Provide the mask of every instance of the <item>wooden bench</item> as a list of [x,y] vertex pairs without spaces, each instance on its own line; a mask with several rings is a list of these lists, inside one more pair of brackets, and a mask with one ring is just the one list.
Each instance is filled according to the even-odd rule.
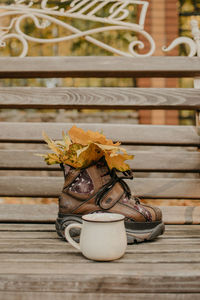
[[[97,263],[88,261],[75,249],[57,237],[54,225],[57,212],[57,205],[18,205],[0,204],[0,300],[17,299],[81,299],[137,299],[199,299],[200,293],[200,206],[163,206],[164,221],[167,225],[165,234],[153,242],[129,246],[126,254],[121,260],[109,263]],[[199,150],[200,138],[198,134],[199,126],[200,94],[198,89],[118,88],[72,88],[0,87],[0,109],[95,109],[160,109],[195,110],[197,115],[197,126],[164,126],[120,124],[78,124],[82,128],[102,131],[111,139],[121,141],[136,156],[131,165],[135,174],[135,180],[130,184],[137,196],[157,202],[157,199],[183,199],[200,200],[200,154]],[[72,124],[61,123],[31,122],[24,123],[0,122],[0,167],[1,171],[0,184],[0,197],[57,197],[61,190],[63,182],[62,174],[57,165],[47,166],[42,159],[33,154],[48,151],[36,149],[36,145],[43,146],[42,129],[53,139],[60,139],[62,130],[68,131]],[[0,78],[108,77],[200,77],[200,58],[170,57],[132,58],[110,57],[30,57],[28,58],[0,58]],[[23,175],[19,176],[18,171],[23,171]],[[10,149],[4,149],[5,143]],[[15,146],[20,144],[20,150]]]

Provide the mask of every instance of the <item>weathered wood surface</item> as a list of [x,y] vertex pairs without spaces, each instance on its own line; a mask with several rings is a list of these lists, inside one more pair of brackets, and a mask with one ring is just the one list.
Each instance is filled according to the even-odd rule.
[[[1,239],[3,232],[9,232],[9,236],[11,231],[12,232],[21,232],[25,233],[26,232],[33,232],[41,234],[45,234],[49,232],[55,232],[55,225],[50,223],[44,224],[42,222],[38,223],[24,223],[26,224],[25,226],[22,222],[20,223],[2,223],[2,220],[0,220],[0,231],[1,233],[0,236]],[[175,232],[180,232],[179,233],[178,237],[186,232],[187,232],[187,236],[190,231],[199,233],[199,225],[194,225],[193,223],[193,226],[189,225],[180,226],[178,225],[174,225],[166,226],[165,236],[162,236],[162,238],[166,236],[166,235],[170,235]],[[21,205],[23,211],[23,207],[29,207],[29,209],[34,211],[34,207],[30,207],[29,205]],[[2,205],[4,211],[9,206],[7,205]],[[180,208],[180,210],[185,207],[179,207],[175,206],[175,208]],[[161,207],[164,212],[166,207]],[[42,207],[46,205],[38,205]],[[29,238],[33,237],[29,234]],[[16,206],[20,206],[18,205],[13,205]],[[177,237],[177,233],[176,234]]]
[[[135,245],[129,245],[123,258],[112,262],[104,263],[97,263],[86,259],[75,249],[63,240],[57,237],[52,225],[34,224],[2,224],[0,231],[0,298],[12,296],[16,292],[16,299],[32,299],[38,295],[40,300],[41,294],[47,299],[52,299],[52,296],[58,295],[67,296],[74,298],[82,295],[89,296],[87,299],[111,299],[120,299],[119,296],[126,299],[133,299],[136,294],[138,299],[153,299],[190,299],[199,299],[192,296],[199,296],[200,292],[200,287],[199,283],[200,275],[200,225],[194,225],[166,226],[166,233],[151,243],[143,243]],[[24,297],[29,294],[29,298]],[[16,231],[10,230],[14,228]]]
[[[157,294],[151,293],[153,294],[145,293],[134,293],[134,295],[129,293],[124,294],[120,293],[114,294],[116,293],[97,293],[99,294],[93,293],[66,293],[53,292],[51,293],[45,293],[45,300],[63,300],[63,298],[69,300],[106,300],[120,300],[122,299],[127,300],[131,300],[135,299],[140,300],[153,300],[157,299],[162,300],[199,300],[200,294],[196,293],[190,294],[165,294],[161,293]],[[9,300],[13,299],[18,300],[44,300],[44,292],[0,292],[0,299],[5,300]]]
[[[168,171],[173,172],[173,171],[178,172],[200,172],[200,152],[190,151],[164,151],[159,152],[147,151],[136,151],[138,150],[130,151],[128,149],[128,153],[134,155],[134,160],[129,161],[129,164],[134,171],[139,171],[164,172]],[[38,154],[45,154],[51,152],[47,150],[0,150],[0,169],[7,170],[50,170],[54,171],[57,170],[61,170],[59,165],[47,165],[42,157],[35,155]]]
[[[12,224],[13,229],[9,230],[1,229],[0,235],[1,243],[8,244],[12,238],[12,243],[15,243],[19,245],[27,244],[27,240],[28,239],[34,239],[33,244],[37,243],[41,243],[42,238],[42,243],[51,244],[55,244],[55,241],[51,241],[57,237],[55,231],[55,225],[51,223],[52,229],[47,231],[47,227],[41,226],[43,229],[43,231],[39,231],[38,229],[32,230],[30,228],[25,230],[14,230],[18,224],[14,223]],[[200,242],[200,235],[199,228],[194,228],[189,225],[184,225],[185,230],[179,230],[179,228],[173,229],[175,230],[165,232],[165,234],[162,239],[162,243],[171,245],[175,243],[182,244],[182,243],[187,244],[191,242],[197,246]],[[157,240],[156,246],[160,244],[160,240]],[[190,228],[185,228],[185,226],[190,226]],[[40,223],[32,225],[40,225]],[[194,225],[198,227],[200,225]],[[5,225],[4,223],[0,225]],[[61,240],[56,240],[59,242]],[[192,241],[189,240],[192,238]],[[27,245],[28,249],[29,245]],[[48,224],[41,224],[46,225]],[[31,224],[25,223],[31,225]]]
[[[18,237],[18,241],[13,243],[11,239],[7,244],[2,243],[0,251],[0,256],[2,252],[3,253],[12,253],[14,254],[21,253],[28,254],[26,253],[38,254],[36,253],[45,254],[60,254],[62,253],[70,255],[73,251],[71,248],[67,251],[66,245],[62,243],[43,243],[40,238],[40,242],[35,241],[34,244],[34,239],[30,239],[32,240],[20,243],[19,241],[20,237]],[[167,253],[177,253],[177,256],[180,252],[189,253],[192,257],[194,253],[199,253],[198,250],[200,246],[199,242],[194,243],[180,243],[173,240],[173,243],[151,243],[151,250],[148,244],[141,244],[135,249],[131,251],[127,250],[127,254],[129,253],[135,254],[135,253],[148,255],[148,253],[158,253],[162,254]],[[74,258],[73,261],[81,262],[81,259],[78,253],[75,255],[79,258]],[[72,259],[72,257],[70,261],[65,260],[66,263],[72,261]],[[83,259],[81,263],[84,263]],[[186,249],[183,251],[182,249]],[[47,260],[46,262],[48,262],[48,258]],[[55,260],[54,262],[56,262],[56,258]],[[0,266],[1,268],[1,263]]]
[[72,109],[76,108],[79,109],[83,108],[106,109],[132,109],[200,109],[200,97],[198,89],[172,88],[165,88],[161,89],[153,88],[51,88],[15,87],[11,89],[6,87],[4,88],[0,88],[0,108],[37,108]]
[[[45,294],[45,300],[63,300],[63,298],[69,300],[106,300],[120,300],[122,299],[127,300],[131,300],[135,299],[140,300],[153,300],[157,299],[162,300],[199,300],[200,294],[196,293],[190,294],[165,294],[161,293],[157,294],[151,293],[153,294],[145,293],[134,293],[134,295],[129,293],[124,294],[120,293],[115,294],[115,293],[88,293],[68,293],[50,292]],[[13,299],[18,300],[44,300],[44,292],[0,292],[0,299],[5,300],[9,300]]]
[[[118,124],[83,124],[81,123],[77,125],[85,130],[102,131],[108,138],[119,141],[123,143],[141,145],[186,145],[199,146],[200,142],[200,137],[197,133],[195,127],[191,126],[175,126],[167,125],[169,126],[161,125],[142,125]],[[53,139],[62,139],[61,134],[63,130],[67,131],[75,124],[69,123],[33,123],[29,122],[25,123],[21,122],[2,122],[0,125],[0,142],[37,142],[39,143],[44,142],[42,135],[42,131],[44,131]]]
[[[74,252],[70,247],[70,250],[63,244],[64,240],[59,243],[41,243],[36,240],[32,239],[26,239],[25,242],[18,245],[15,241],[11,240],[10,239],[10,243],[2,244],[2,248],[0,251],[0,260],[3,262],[45,262],[63,262],[67,263],[74,262],[81,264],[85,262],[84,257],[80,256],[78,252]],[[119,264],[124,263],[165,263],[169,262],[188,263],[198,263],[200,254],[198,250],[200,243],[190,242],[184,243],[184,239],[181,239],[181,244],[178,239],[176,243],[170,244],[170,239],[168,244],[165,243],[166,239],[163,239],[163,247],[159,246],[162,242],[162,240],[156,240],[157,246],[154,245],[149,249],[147,244],[145,248],[138,246],[136,251],[127,250],[126,256],[115,262]],[[188,251],[182,252],[180,248],[188,248]],[[177,251],[173,252],[173,248],[177,246]],[[13,249],[9,251],[9,247],[12,245]],[[27,247],[27,243],[31,243],[31,245]],[[4,243],[4,241],[0,240],[0,243]],[[52,245],[55,245],[54,249],[52,249]],[[193,245],[195,249],[190,249]],[[74,254],[74,257],[71,257],[71,254]],[[56,250],[60,247],[60,251]],[[164,250],[165,245],[166,245],[166,249]],[[16,248],[16,251],[13,250]]]
[[[56,204],[46,205],[34,205],[0,204],[0,222],[12,222],[17,223],[21,222],[38,223],[54,223],[57,217],[58,208]],[[200,206],[194,206],[196,207],[188,206],[160,206],[163,214],[163,219],[166,224],[200,224]],[[14,231],[19,230],[20,224],[14,224],[9,226],[9,230]],[[5,230],[6,224],[1,224],[0,227],[1,231]],[[26,226],[26,230],[30,231],[31,224]],[[52,227],[51,229],[44,227],[46,231],[52,231]],[[39,231],[38,226],[34,231]],[[50,225],[44,224],[45,227]],[[177,229],[170,226],[170,228]],[[198,225],[195,229],[199,228]],[[37,227],[37,224],[33,225]],[[179,230],[182,228],[184,227],[180,227]]]
[[[22,225],[19,223],[12,223],[12,228],[9,223],[6,224],[1,224],[0,237],[1,243],[8,244],[12,238],[12,243],[15,243],[19,245],[27,244],[27,239],[34,239],[33,244],[42,243],[51,244],[55,244],[56,242],[60,242],[60,239],[54,240],[57,236],[55,230],[55,224],[40,224],[42,223],[35,224],[25,223],[30,226],[25,226],[25,228],[17,229],[17,225]],[[160,239],[157,240],[156,247],[160,244],[168,244],[170,245],[175,243],[182,244],[182,243],[187,244],[191,242],[197,246],[200,242],[200,236],[199,225],[184,225],[181,231],[180,225],[171,225],[172,230],[167,230],[162,238],[162,243],[160,243]],[[40,226],[43,230],[36,229],[36,225]],[[52,227],[50,231],[47,227],[47,225]],[[3,228],[2,229],[3,225],[7,225],[8,226]],[[29,245],[25,246],[28,250]],[[191,237],[193,239],[190,241]]]
[[200,110],[197,110],[196,113],[196,129],[199,136],[200,136]]
[[[166,198],[199,199],[200,195],[200,179],[178,178],[135,178],[134,181],[130,181],[129,185],[134,195],[145,198]],[[63,178],[59,177],[19,176],[1,176],[0,187],[0,196],[24,196],[47,197],[58,197],[62,190],[63,186]]]
[[[49,205],[21,205],[11,204],[13,205],[7,204],[1,204],[0,207],[0,222],[31,222],[38,223],[42,222],[49,223],[54,223],[57,217],[58,209],[57,205],[53,204]],[[0,229],[4,226],[0,224]]]
[[12,57],[6,58],[0,58],[0,78],[31,78],[42,77],[46,78],[59,77],[133,77],[196,77],[200,76],[200,62],[198,57],[159,57],[135,58],[103,56],[93,57],[95,56],[83,57],[80,56],[76,57],[46,57],[34,57],[18,58]]

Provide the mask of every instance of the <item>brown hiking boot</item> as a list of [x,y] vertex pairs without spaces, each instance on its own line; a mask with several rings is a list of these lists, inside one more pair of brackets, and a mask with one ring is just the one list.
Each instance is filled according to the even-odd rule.
[[[67,165],[61,165],[64,172],[65,181],[62,193],[59,198],[59,210],[58,217],[56,221],[56,228],[58,235],[64,237],[64,229],[71,223],[77,222],[82,223],[81,217],[85,214],[101,212],[118,213],[125,215],[125,225],[129,244],[151,240],[164,233],[164,225],[162,221],[162,214],[159,208],[141,204],[139,200],[131,196],[130,189],[124,180],[125,179],[133,179],[132,171],[118,172],[114,169],[110,171],[103,159],[96,164],[84,169],[75,169]],[[74,229],[72,236],[78,236],[79,232]]]

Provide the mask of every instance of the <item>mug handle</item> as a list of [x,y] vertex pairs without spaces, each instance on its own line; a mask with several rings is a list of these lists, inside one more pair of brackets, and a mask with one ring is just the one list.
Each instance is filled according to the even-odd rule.
[[80,228],[80,229],[82,228],[82,224],[76,223],[75,223],[68,225],[65,229],[65,237],[68,242],[74,247],[79,250],[81,250],[80,248],[80,244],[75,241],[74,241],[70,235],[70,230],[73,228]]

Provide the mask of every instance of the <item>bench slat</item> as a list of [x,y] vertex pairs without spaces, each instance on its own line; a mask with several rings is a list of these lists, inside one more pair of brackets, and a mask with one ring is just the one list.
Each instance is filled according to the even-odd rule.
[[[20,262],[20,269],[18,261],[11,264],[7,262],[0,262],[0,267],[1,273],[8,276],[13,274],[13,277],[18,276],[15,280],[21,281],[25,274],[30,276],[27,276],[28,281],[32,279],[37,280],[37,284],[32,284],[32,289],[29,281],[29,289],[34,290],[33,291],[43,287],[43,291],[48,290],[52,285],[56,289],[60,288],[60,293],[74,288],[74,282],[78,282],[80,283],[75,285],[85,290],[92,289],[94,293],[102,281],[106,273],[107,285],[107,290],[115,292],[122,288],[123,291],[129,292],[129,289],[124,288],[130,288],[131,292],[138,291],[144,292],[144,287],[146,292],[150,286],[155,288],[155,281],[149,280],[153,270],[154,279],[159,278],[165,274],[166,278],[157,287],[163,291],[169,291],[168,287],[171,282],[171,291],[177,290],[177,286],[174,287],[174,283],[172,279],[176,273],[176,275],[183,290],[184,286],[188,292],[191,288],[191,292],[200,292],[200,288],[198,280],[194,280],[200,277],[200,263],[197,263],[194,269],[193,264],[175,265],[173,263],[163,264],[157,264],[157,266],[152,269],[152,263],[146,264],[136,263],[133,268],[132,264],[127,264],[125,265],[113,262],[101,264],[98,262],[89,263],[86,259],[81,268],[78,264],[46,262],[28,262],[30,263]],[[140,274],[143,282],[147,281],[145,285],[138,286],[138,274]],[[14,285],[8,286],[7,285],[7,290],[13,289]],[[17,284],[19,290],[24,289],[24,285],[21,285],[21,289]],[[45,275],[45,283],[42,279],[41,275]],[[169,283],[165,282],[167,278],[172,280]],[[193,286],[189,280],[189,279],[193,278]],[[1,284],[1,290],[3,289],[4,281]],[[135,278],[135,284],[131,284]],[[63,244],[68,249],[68,245]],[[47,284],[49,278],[50,285]],[[124,280],[127,284],[125,286]],[[180,283],[180,277],[182,280]]]
[[[58,206],[55,204],[46,205],[42,204],[41,205],[37,204],[33,205],[24,204],[18,205],[20,204],[1,204],[0,217],[0,222],[4,222],[21,223],[25,222],[30,223],[54,223],[57,217],[58,210]],[[161,209],[162,209],[163,217],[165,224],[183,224],[187,223],[194,224],[200,224],[200,206],[193,207],[181,206],[162,206]],[[24,229],[24,231],[26,227],[27,234],[30,234],[30,229],[27,225]],[[13,226],[12,229],[13,230],[16,228],[18,231],[18,226]],[[3,224],[1,227],[0,231],[4,230]],[[40,229],[35,229],[35,231],[41,231],[41,227]],[[45,227],[47,231],[53,231]],[[180,230],[182,230],[186,227],[180,227]],[[177,228],[173,229],[177,231]],[[195,227],[196,231],[198,229]]]
[[[155,125],[133,125],[127,124],[122,126],[121,124],[95,124],[91,123],[85,124],[80,123],[78,126],[86,130],[102,131],[109,138],[113,140],[118,140],[123,143],[141,145],[192,145],[196,146],[200,145],[200,137],[197,133],[195,127],[191,126],[167,126],[163,125],[159,126]],[[15,123],[3,122],[0,125],[0,142],[43,142],[42,132],[43,130],[53,139],[61,139],[62,131],[68,131],[72,127],[72,123],[35,123],[27,122],[28,123],[19,122]]]
[[[129,185],[134,194],[141,197],[148,198],[180,198],[199,199],[200,195],[200,179],[185,179],[169,178],[165,179],[161,178],[137,178],[133,181],[129,181]],[[63,185],[63,177],[52,177],[12,176],[2,176],[0,183],[0,196],[23,196],[46,197],[58,197],[62,189]]]
[[[173,172],[171,171],[194,172],[200,172],[200,152],[176,152],[178,151],[170,152],[161,152],[139,151],[128,151],[129,154],[135,155],[134,160],[129,162],[131,168],[135,171],[149,171],[154,172],[158,171],[163,172],[168,171]],[[0,150],[0,169],[9,170],[60,170],[60,165],[47,165],[44,161],[42,157],[36,156],[37,153],[44,154],[48,153],[51,151],[29,150],[24,151],[22,150]]]
[[50,88],[29,88],[13,87],[12,89],[8,88],[0,88],[0,108],[51,108],[58,109],[56,108],[73,109],[91,108],[98,109],[119,109],[169,109],[200,109],[200,100],[199,91],[196,89],[183,89],[167,88],[163,89],[149,88]]
[[[134,292],[134,294],[126,293],[90,293],[86,292],[82,293],[78,293],[73,292],[71,293],[65,292],[64,297],[67,299],[80,300],[78,299],[85,300],[93,300],[91,299],[100,300],[104,299],[115,300],[121,300],[122,298],[125,300],[132,300],[134,296],[134,298],[138,300],[155,300],[156,298],[162,300],[173,300],[178,299],[176,293],[165,294],[161,293],[152,293],[154,294],[146,293],[139,293]],[[22,300],[31,300],[35,299],[40,300],[44,300],[44,292],[22,292],[14,291],[16,292],[11,292],[1,291],[0,296],[3,300],[8,300],[16,298]],[[63,300],[63,294],[58,292],[45,292],[45,300]],[[186,294],[183,299],[183,293],[181,296],[183,300],[200,300],[200,293],[190,294]]]
[[[98,292],[123,293],[132,293],[133,297],[135,292],[149,293],[149,291],[167,293],[200,293],[200,287],[199,283],[200,273],[200,263],[187,263],[183,264],[177,263],[158,263],[153,265],[152,263],[135,263],[134,265],[129,263],[125,264],[121,264],[114,262],[107,263],[89,262],[86,259],[84,263],[80,265],[71,263],[37,262],[20,262],[20,268],[18,262],[0,262],[1,278],[1,290],[22,292],[28,291],[30,292],[43,291],[43,293],[51,291],[63,293],[68,292],[72,292],[87,293],[88,291],[92,293]],[[82,254],[75,253],[70,256],[78,256]],[[65,245],[66,249],[70,246]],[[164,279],[159,282],[160,278]]]
[[[42,232],[41,237],[37,238],[33,238],[34,234],[31,232],[31,239],[27,237],[25,239],[22,232],[15,238],[10,237],[6,239],[0,239],[0,258],[6,253],[10,258],[12,253],[14,257],[17,251],[21,256],[20,262],[27,262],[26,259],[27,254],[38,252],[38,258],[30,259],[30,262],[48,262],[51,256],[52,262],[56,262],[56,254],[61,254],[61,258],[65,252],[65,262],[80,264],[85,263],[85,259],[80,254],[80,257],[75,256],[70,258],[70,254],[76,254],[76,250],[70,248],[66,249],[66,243],[57,238],[56,231],[50,238],[48,232]],[[200,251],[199,249],[200,243],[198,238],[194,236],[190,237],[191,243],[184,243],[185,241],[184,237],[188,237],[186,232],[182,237],[182,239],[168,239],[162,238],[162,242],[158,241],[148,249],[155,255],[156,254],[160,257],[160,261],[163,254],[164,246],[167,253],[176,254],[178,252],[187,259],[185,262],[194,263],[200,261]],[[140,245],[139,249],[128,249],[127,252],[126,257],[116,262],[120,264],[123,263],[136,263],[134,255],[138,256],[140,250],[141,250],[141,254],[147,251],[148,247],[141,247]],[[15,262],[18,260],[10,259],[2,260],[5,262]],[[152,263],[149,258],[145,258],[145,263]],[[44,257],[46,254],[46,258],[41,259],[42,253]],[[169,257],[167,261],[166,260],[160,262],[169,262]],[[139,259],[138,263],[142,263],[141,259]],[[178,259],[177,257],[177,262],[183,262]],[[58,258],[58,262],[62,262],[63,259],[59,260]],[[47,253],[52,255],[48,257]],[[184,246],[186,250],[183,249]],[[52,253],[50,252],[52,249]]]
[[[6,231],[0,231],[0,244],[24,243],[31,239],[33,243],[48,244],[56,244],[60,243],[60,239],[54,239],[57,238],[57,234],[55,230],[54,224],[42,224],[41,229],[44,225],[48,226],[52,226],[52,230],[50,232],[47,228],[46,232],[44,227],[42,231],[29,231],[13,231],[11,228],[12,236],[10,230]],[[182,225],[185,226],[190,226],[190,229],[170,231],[166,232],[164,236],[162,236],[162,244],[172,244],[170,245],[176,244],[189,244],[191,238],[191,243],[200,245],[200,229],[199,225]],[[160,245],[160,240],[155,244]],[[199,227],[197,228],[193,230],[193,226]],[[35,223],[34,225],[39,225],[39,223]],[[20,236],[21,238],[20,243],[19,240]],[[18,222],[17,225],[21,225]],[[27,225],[31,225],[29,222]],[[1,224],[1,226],[7,224]],[[178,226],[177,224],[173,226]],[[16,222],[15,225],[16,227]],[[200,248],[199,251],[200,253]]]
[[[37,223],[26,223],[25,227],[23,223],[14,223],[15,224],[13,227],[13,223],[5,223],[1,223],[0,230],[0,239],[3,238],[11,238],[10,233],[15,234],[17,234],[11,237],[18,238],[21,233],[19,232],[23,232],[23,237],[30,238],[30,239],[44,237],[43,234],[48,233],[50,238],[52,238],[51,233],[55,233],[55,229],[54,224],[50,223],[49,224]],[[189,242],[188,241],[188,238],[192,236],[197,233],[200,234],[199,227],[199,225],[192,225],[194,226],[188,225],[181,226],[177,225],[172,225],[168,226],[168,224],[165,229],[165,234],[163,238],[167,236],[171,239],[172,238],[177,235],[177,238],[180,238],[185,234],[187,235],[185,238],[185,243]],[[181,210],[187,208],[184,206],[174,206],[169,209],[177,209],[177,208]],[[32,206],[33,210],[37,205],[31,206],[22,204],[20,207],[20,211],[21,211],[21,207],[28,207],[32,210]],[[11,205],[9,204],[2,204],[4,210],[7,210],[7,207]],[[165,206],[160,207],[165,215]],[[42,204],[38,206],[44,207],[47,206]],[[33,233],[33,236],[29,234],[30,232]],[[188,232],[192,234],[190,235],[188,237]],[[19,205],[16,206],[19,208]],[[156,242],[159,243],[159,240]],[[1,218],[0,221],[2,221]],[[173,237],[171,235],[172,233]],[[180,239],[179,240],[180,243]]]
[[0,58],[0,78],[29,78],[44,77],[48,78],[57,77],[131,77],[191,77],[200,76],[200,62],[198,57],[157,57],[137,58],[102,56],[93,57],[91,56],[84,57],[78,56],[79,57],[72,56],[74,57],[33,57],[17,58],[19,57]]
[[[26,238],[23,237],[23,232],[20,232],[15,239],[10,234],[10,238],[0,239],[0,260],[6,262],[17,262],[17,257],[20,262],[55,262],[57,257],[57,262],[80,263],[85,263],[85,260],[83,256],[78,256],[70,257],[71,254],[75,254],[77,251],[70,248],[66,249],[66,243],[57,238],[56,231],[50,238],[48,232],[42,232],[41,237],[37,238],[34,238],[34,232],[31,233],[31,238],[28,237],[28,232]],[[166,263],[170,262],[170,258],[172,258],[172,263],[176,262],[183,263],[195,263],[200,262],[200,251],[198,247],[200,244],[200,239],[194,236],[187,238],[187,232],[185,232],[183,236],[175,241],[175,238],[169,239],[164,238],[157,240],[153,248],[149,247],[149,251],[153,250],[150,256],[144,257],[144,253],[138,253],[139,251],[132,249],[128,247],[126,256],[116,262],[120,264],[125,263]],[[159,245],[163,245],[160,248],[166,245],[166,250],[169,250],[168,256],[162,252],[155,253],[156,245],[159,251]],[[50,248],[54,247],[52,253],[46,254],[45,248]],[[61,253],[55,253],[56,245],[60,252]],[[181,247],[180,246],[188,248],[185,252]],[[37,251],[37,254],[31,252],[31,250]],[[173,247],[178,246],[173,252]],[[178,248],[181,252],[177,255]],[[18,251],[14,252],[16,247]],[[12,245],[12,249],[8,248]],[[190,238],[191,244],[188,241]],[[66,253],[63,252],[65,248]],[[142,252],[143,249],[139,248]],[[144,260],[142,262],[142,256]],[[157,261],[156,258],[156,253],[157,255]],[[193,251],[196,250],[196,253]]]

